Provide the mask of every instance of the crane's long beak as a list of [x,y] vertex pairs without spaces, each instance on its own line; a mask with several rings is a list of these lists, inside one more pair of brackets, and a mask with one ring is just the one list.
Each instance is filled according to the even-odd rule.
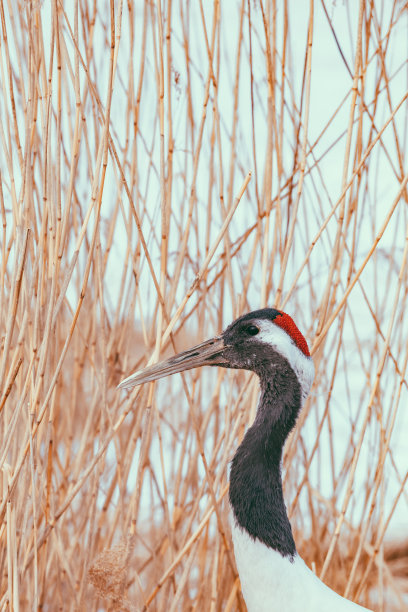
[[166,360],[138,371],[134,373],[122,381],[117,388],[130,388],[148,382],[156,380],[169,375],[206,365],[219,365],[228,364],[228,362],[223,356],[223,352],[226,347],[224,344],[223,338],[220,336],[208,340],[190,349],[180,353]]

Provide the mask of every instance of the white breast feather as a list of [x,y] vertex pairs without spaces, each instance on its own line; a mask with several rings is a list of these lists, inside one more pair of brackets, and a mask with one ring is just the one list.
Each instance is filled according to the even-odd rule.
[[258,539],[252,539],[247,532],[237,525],[236,521],[231,513],[231,529],[237,568],[240,576],[242,591],[249,612],[362,612],[367,609],[343,598],[328,587],[309,569],[301,558],[297,554],[292,562],[273,549],[269,548]]

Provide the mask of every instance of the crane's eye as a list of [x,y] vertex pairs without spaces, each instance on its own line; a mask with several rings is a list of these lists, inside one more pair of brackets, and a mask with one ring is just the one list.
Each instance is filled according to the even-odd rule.
[[253,325],[249,325],[246,329],[246,331],[250,336],[254,336],[258,334],[260,330],[259,329],[257,326]]

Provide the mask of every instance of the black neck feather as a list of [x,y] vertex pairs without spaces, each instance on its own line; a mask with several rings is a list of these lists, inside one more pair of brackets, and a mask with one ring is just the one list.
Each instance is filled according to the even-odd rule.
[[286,557],[293,558],[296,552],[295,544],[283,497],[281,470],[281,462],[283,445],[289,433],[294,426],[301,406],[301,392],[298,379],[286,360],[278,356],[273,364],[266,364],[257,373],[260,378],[262,392],[255,421],[246,434],[234,457],[231,465],[229,498],[236,520],[241,527],[247,530],[251,537],[261,541],[267,546],[276,550]]

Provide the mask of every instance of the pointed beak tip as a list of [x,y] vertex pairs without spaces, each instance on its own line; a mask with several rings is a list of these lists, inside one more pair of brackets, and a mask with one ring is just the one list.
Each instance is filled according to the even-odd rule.
[[129,389],[135,386],[136,386],[136,384],[132,384],[132,380],[134,377],[134,375],[132,375],[124,379],[117,385],[116,389],[119,390],[125,389]]

